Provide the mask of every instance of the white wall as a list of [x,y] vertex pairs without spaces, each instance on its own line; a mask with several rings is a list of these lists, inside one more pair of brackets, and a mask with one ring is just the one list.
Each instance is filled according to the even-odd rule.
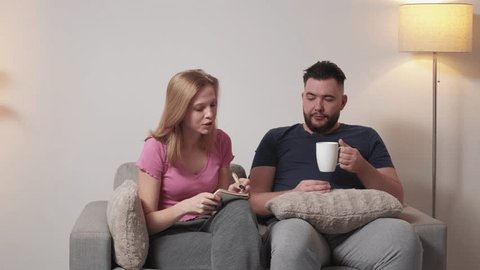
[[[340,119],[344,122],[368,125],[376,128],[386,141],[406,189],[408,203],[429,213],[431,206],[431,54],[398,53],[397,44],[398,5],[409,1],[362,0],[320,1],[256,1],[188,1],[120,0],[110,1],[0,0],[0,216],[2,231],[0,235],[0,269],[68,269],[68,237],[76,218],[85,204],[92,200],[108,199],[112,191],[112,177],[117,166],[124,161],[136,161],[146,132],[156,125],[163,107],[164,90],[169,79],[176,72],[191,68],[203,68],[221,80],[221,94],[218,125],[232,136],[237,163],[249,168],[257,144],[268,128],[302,122],[300,97],[302,70],[318,60],[327,59],[336,62],[347,73],[346,90],[350,100]],[[480,263],[480,213],[474,209],[478,203],[480,146],[478,142],[480,131],[477,105],[480,101],[480,0],[473,0],[475,15],[474,53],[465,54],[440,54],[439,59],[438,165],[438,217],[448,223],[449,269],[475,269]]]

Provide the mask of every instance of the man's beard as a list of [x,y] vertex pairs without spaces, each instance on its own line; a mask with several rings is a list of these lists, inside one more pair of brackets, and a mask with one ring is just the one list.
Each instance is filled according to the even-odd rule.
[[340,112],[337,113],[333,115],[329,116],[326,117],[327,121],[325,124],[319,127],[314,126],[311,120],[310,121],[311,118],[307,116],[304,111],[304,117],[305,123],[310,130],[315,133],[320,134],[325,134],[331,132],[335,126],[340,116]]

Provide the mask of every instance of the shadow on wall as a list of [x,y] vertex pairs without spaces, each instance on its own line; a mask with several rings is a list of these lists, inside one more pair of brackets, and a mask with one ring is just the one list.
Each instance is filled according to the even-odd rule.
[[0,121],[8,119],[18,119],[18,115],[14,110],[14,109],[6,104],[2,101],[2,97],[6,91],[7,88],[11,81],[11,80],[6,73],[2,72],[0,72]]
[[[449,227],[448,231],[447,264],[447,269],[473,269],[479,264],[478,257],[475,251],[479,248],[478,241],[466,241],[464,239],[478,237],[474,229],[478,224],[479,216],[475,206],[479,203],[477,199],[464,189],[473,185],[472,181],[476,181],[476,178],[466,178],[471,176],[477,154],[471,153],[467,155],[459,151],[470,147],[459,135],[455,147],[461,150],[447,153],[454,156],[449,157],[449,161],[457,161],[449,166],[448,177],[445,179],[455,184],[449,184],[448,189],[439,189],[437,195],[441,200],[437,206],[439,217],[447,223]],[[466,53],[445,53],[442,57],[442,62],[456,72],[460,76],[465,78],[465,81],[472,81],[480,79],[480,15],[474,13],[473,22],[473,37],[472,52]],[[457,106],[459,111],[457,121],[460,125],[462,131],[469,130],[468,126],[473,124],[467,121],[463,110],[466,104],[472,111],[474,106],[469,98],[474,97],[478,97],[479,88],[472,88],[464,89],[462,85],[458,85],[458,90],[460,97]],[[465,172],[465,164],[468,164],[469,169]],[[473,117],[470,111],[468,117]],[[457,221],[462,219],[462,223]]]
[[[473,42],[472,47],[472,52],[466,53],[445,53],[442,57],[442,61],[450,68],[455,71],[458,75],[463,77],[467,80],[476,80],[480,79],[480,69],[478,68],[480,65],[480,15],[474,13],[473,22],[473,29],[472,38]],[[462,168],[463,160],[458,151],[455,156],[450,158],[457,161],[455,166],[456,170],[456,174],[450,175],[457,178],[455,187],[459,189],[462,185],[464,178],[459,168]],[[444,198],[448,198],[447,201],[452,201],[457,196],[458,192],[455,190],[449,190],[447,193],[438,195]],[[460,111],[464,108],[464,95],[459,100],[460,104],[458,106],[459,110],[457,114],[462,116],[464,112]],[[466,126],[470,123],[464,123],[465,119],[460,116],[457,120],[459,130],[462,126]],[[461,149],[464,147],[464,143],[459,136],[456,145],[457,149]],[[448,209],[444,210],[447,213],[454,211],[454,204],[447,204]],[[480,91],[480,89],[475,89],[473,88],[468,91]],[[458,90],[463,90],[460,85]],[[458,91],[463,95],[464,91]]]
[[420,209],[426,213],[430,213],[431,205],[431,197],[428,195],[431,194],[431,152],[428,144],[431,143],[431,135],[428,129],[422,128],[422,126],[414,120],[400,118],[398,119],[390,119],[386,122],[380,125],[384,127],[382,130],[382,137],[391,139],[386,143],[399,176],[404,186],[405,200],[406,203]]

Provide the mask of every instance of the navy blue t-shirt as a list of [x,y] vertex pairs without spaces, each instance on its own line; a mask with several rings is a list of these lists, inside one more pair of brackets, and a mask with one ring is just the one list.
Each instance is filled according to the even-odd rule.
[[280,191],[294,189],[300,181],[307,179],[315,179],[329,181],[333,188],[355,188],[362,189],[365,187],[354,173],[350,173],[337,166],[336,170],[332,173],[328,173],[320,172],[317,166],[316,159],[316,142],[321,142],[326,141],[337,142],[340,138],[347,144],[354,148],[358,149],[362,156],[375,168],[394,167],[386,147],[382,140],[376,131],[371,128],[362,126],[342,124],[335,132],[325,135],[311,134],[304,130],[303,124],[296,124],[289,127],[284,127],[272,129],[264,136],[258,147],[252,164],[252,168],[260,166],[271,166],[276,167],[274,179],[273,191]]

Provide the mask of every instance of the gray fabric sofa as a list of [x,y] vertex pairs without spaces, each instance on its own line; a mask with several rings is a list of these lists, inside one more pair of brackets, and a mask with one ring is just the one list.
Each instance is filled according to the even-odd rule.
[[[107,200],[94,201],[87,204],[78,218],[70,234],[70,270],[100,270],[123,269],[116,266],[112,258],[112,239],[107,224],[106,212],[107,204]],[[399,218],[403,219],[412,224],[418,234],[423,246],[423,270],[446,270],[446,224],[429,216],[413,207],[407,206],[404,209]],[[114,189],[126,180],[131,179],[136,181],[137,177],[137,169],[134,162],[129,162],[121,165],[116,172],[114,180]],[[245,170],[240,165],[232,164],[231,169],[237,173],[240,177],[245,177]],[[330,270],[342,270],[353,269],[346,267],[332,266],[325,269]]]

